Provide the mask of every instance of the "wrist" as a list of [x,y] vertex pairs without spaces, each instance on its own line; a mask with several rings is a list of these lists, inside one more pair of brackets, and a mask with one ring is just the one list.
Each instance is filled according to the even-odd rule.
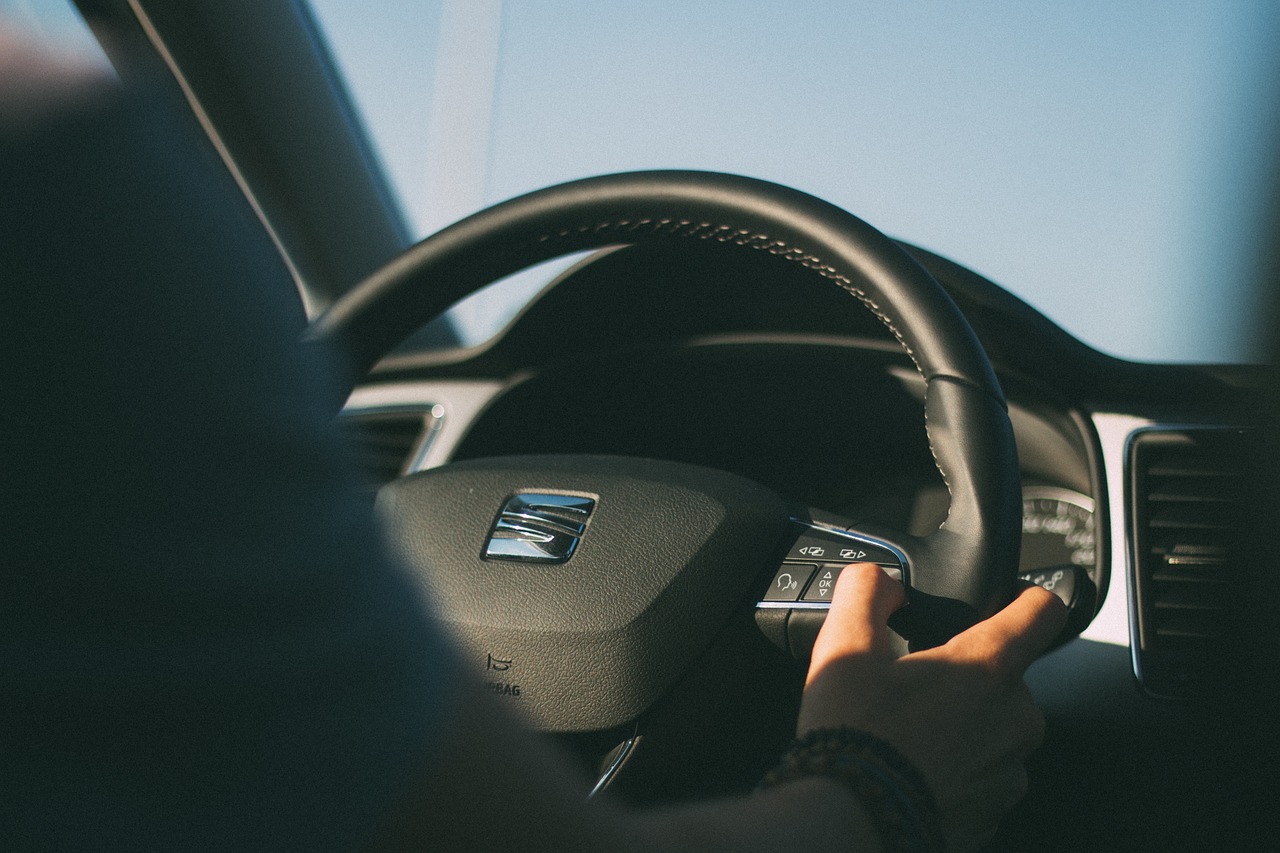
[[888,743],[869,733],[847,727],[812,730],[796,740],[777,766],[762,778],[759,788],[766,789],[801,780],[824,778],[840,783],[851,793],[874,828],[884,850],[896,853],[939,853],[946,849],[938,809],[932,793],[918,770]]

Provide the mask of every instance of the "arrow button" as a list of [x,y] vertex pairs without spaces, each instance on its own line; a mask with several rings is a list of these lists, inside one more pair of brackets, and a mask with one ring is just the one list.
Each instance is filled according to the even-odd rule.
[[830,602],[835,584],[841,570],[839,567],[821,568],[815,576],[801,600],[808,602]]

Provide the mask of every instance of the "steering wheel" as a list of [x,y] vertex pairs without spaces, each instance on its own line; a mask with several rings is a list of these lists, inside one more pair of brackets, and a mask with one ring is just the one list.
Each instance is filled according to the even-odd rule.
[[730,615],[780,585],[795,591],[771,602],[775,619],[811,617],[823,604],[800,599],[806,590],[781,574],[782,561],[816,542],[855,545],[831,553],[877,560],[904,580],[908,603],[892,624],[915,646],[937,644],[1003,605],[1012,595],[1021,531],[1020,481],[1012,431],[1001,389],[982,347],[958,308],[932,277],[894,242],[858,218],[807,194],[760,180],[703,172],[657,171],[598,177],[541,190],[480,212],[417,244],[340,299],[308,328],[307,340],[346,351],[351,369],[346,387],[421,325],[485,284],[546,259],[607,245],[670,242],[726,244],[799,263],[862,301],[893,333],[924,378],[927,439],[951,496],[948,520],[929,536],[917,537],[793,507],[768,489],[735,475],[673,462],[591,456],[535,456],[466,461],[412,475],[386,486],[378,498],[398,552],[422,578],[441,617],[457,634],[466,661],[493,690],[512,697],[537,728],[560,732],[598,731],[632,722],[657,701],[707,648]]

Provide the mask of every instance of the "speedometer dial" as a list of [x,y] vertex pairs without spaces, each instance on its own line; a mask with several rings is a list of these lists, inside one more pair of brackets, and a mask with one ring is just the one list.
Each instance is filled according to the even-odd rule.
[[1023,489],[1023,532],[1020,571],[1028,571],[1068,563],[1083,567],[1097,584],[1096,569],[1097,559],[1094,526],[1094,502],[1088,496],[1063,488],[1030,486]]

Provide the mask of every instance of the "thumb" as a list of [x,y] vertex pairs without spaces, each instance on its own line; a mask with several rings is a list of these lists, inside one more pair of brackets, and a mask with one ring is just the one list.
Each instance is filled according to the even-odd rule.
[[1013,680],[1019,680],[1026,670],[1060,633],[1067,619],[1067,608],[1053,593],[1033,585],[1026,588],[1004,609],[955,637],[948,645],[962,656],[991,668],[998,674]]
[[887,623],[889,617],[904,602],[904,591],[901,583],[891,578],[879,567],[865,562],[844,567],[837,579],[830,610],[815,643],[810,669],[810,678],[824,666],[840,658],[869,657],[892,660],[895,656]]

